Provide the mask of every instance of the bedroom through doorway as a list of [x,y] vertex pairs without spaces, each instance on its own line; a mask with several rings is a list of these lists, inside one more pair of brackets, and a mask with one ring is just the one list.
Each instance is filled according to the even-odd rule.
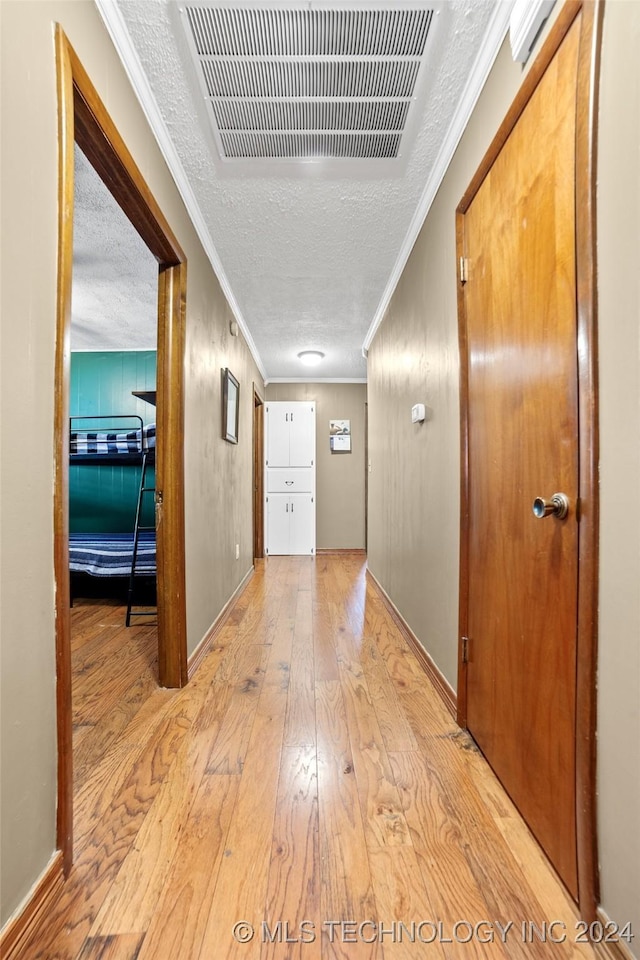
[[[185,591],[184,442],[184,369],[187,261],[183,251],[153,195],[60,25],[56,27],[59,162],[57,319],[56,326],[54,485],[53,511],[56,626],[58,775],[57,842],[67,875],[88,828],[82,814],[99,815],[99,805],[109,794],[111,766],[107,764],[95,802],[79,787],[83,808],[74,806],[74,743],[74,720],[77,748],[84,739],[87,764],[102,756],[114,759],[127,744],[121,714],[131,710],[135,720],[151,698],[162,700],[163,688],[182,687],[188,680]],[[104,270],[103,253],[77,247],[74,272],[74,210],[77,201],[74,183],[83,161],[77,147],[95,173],[145,247],[153,265],[155,295],[148,306],[155,315],[157,346],[155,361],[155,447],[148,406],[154,388],[151,357],[142,358],[143,390],[120,377],[121,413],[137,417],[131,430],[109,430],[116,438],[88,437],[70,426],[72,391],[96,397],[95,370],[86,372],[82,392],[72,377],[70,345],[90,316],[97,288],[96,263]],[[71,606],[69,528],[87,520],[93,511],[78,503],[71,518],[71,457],[98,455],[101,448],[89,448],[88,443],[104,442],[111,457],[153,459],[154,474],[151,499],[149,532],[155,535],[157,626],[126,626],[119,614],[113,623],[97,611],[94,623],[88,614],[72,635],[72,616],[82,619]],[[144,629],[153,631],[146,654],[147,681],[141,679],[140,662],[124,656],[131,635]],[[98,497],[99,527],[122,508],[112,490],[105,500]],[[94,276],[84,308],[77,284],[83,254],[87,273]],[[86,707],[105,708],[99,717],[73,710],[74,678]],[[84,658],[74,658],[86,635],[95,631],[98,636]],[[108,634],[119,636],[113,643],[120,655],[105,656]],[[79,416],[104,416],[83,403]],[[112,351],[124,354],[121,343],[113,342]],[[116,414],[113,397],[105,416]],[[153,689],[146,701],[144,685]],[[76,323],[72,332],[72,315],[75,309]],[[120,233],[111,245],[121,243]],[[152,458],[144,457],[153,448]]]
[[[117,741],[128,720],[158,686],[158,650],[156,577],[155,490],[158,263],[77,144],[74,149],[74,215],[69,400],[69,555],[75,822],[78,826],[87,821],[86,812],[80,812],[84,784]],[[83,830],[76,829],[76,844]]]

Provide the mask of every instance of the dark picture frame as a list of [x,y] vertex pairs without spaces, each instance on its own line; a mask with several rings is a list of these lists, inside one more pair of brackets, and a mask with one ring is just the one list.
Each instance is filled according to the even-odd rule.
[[239,411],[239,382],[228,368],[222,368],[222,438],[231,443],[238,443]]

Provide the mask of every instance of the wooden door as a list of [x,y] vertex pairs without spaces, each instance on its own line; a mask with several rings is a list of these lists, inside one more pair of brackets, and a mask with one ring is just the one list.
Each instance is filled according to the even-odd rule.
[[[577,370],[575,158],[576,88],[580,17],[566,35],[465,212],[460,226],[469,275],[463,291],[468,382],[467,433],[468,574],[467,615],[470,660],[466,666],[466,716],[469,729],[573,895],[577,895],[576,815],[576,648],[578,568],[578,393]],[[566,519],[535,517],[531,507],[536,497],[548,498],[562,491],[571,504]]]

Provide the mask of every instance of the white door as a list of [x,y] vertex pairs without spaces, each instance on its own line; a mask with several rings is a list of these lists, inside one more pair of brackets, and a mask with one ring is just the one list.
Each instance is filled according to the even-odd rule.
[[289,498],[290,502],[290,542],[289,553],[293,555],[311,555],[315,547],[315,515],[313,497],[309,494],[299,494]]
[[297,467],[311,467],[315,459],[315,404],[299,402],[291,405],[290,414],[290,442],[289,465]]
[[267,500],[267,551],[269,555],[286,555],[290,553],[290,498],[285,495],[274,494],[269,496]]
[[275,402],[271,401],[267,404],[266,429],[266,460],[268,467],[281,466],[289,466],[290,426],[290,410],[291,404],[283,402]]

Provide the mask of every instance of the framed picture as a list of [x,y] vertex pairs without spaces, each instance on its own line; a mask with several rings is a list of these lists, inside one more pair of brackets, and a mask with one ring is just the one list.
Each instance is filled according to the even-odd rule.
[[223,414],[222,435],[225,440],[232,443],[238,443],[239,409],[239,383],[228,368],[222,369],[222,408]]
[[351,435],[350,420],[341,420],[333,419],[329,421],[330,425],[330,448],[332,453],[339,452],[351,452]]

